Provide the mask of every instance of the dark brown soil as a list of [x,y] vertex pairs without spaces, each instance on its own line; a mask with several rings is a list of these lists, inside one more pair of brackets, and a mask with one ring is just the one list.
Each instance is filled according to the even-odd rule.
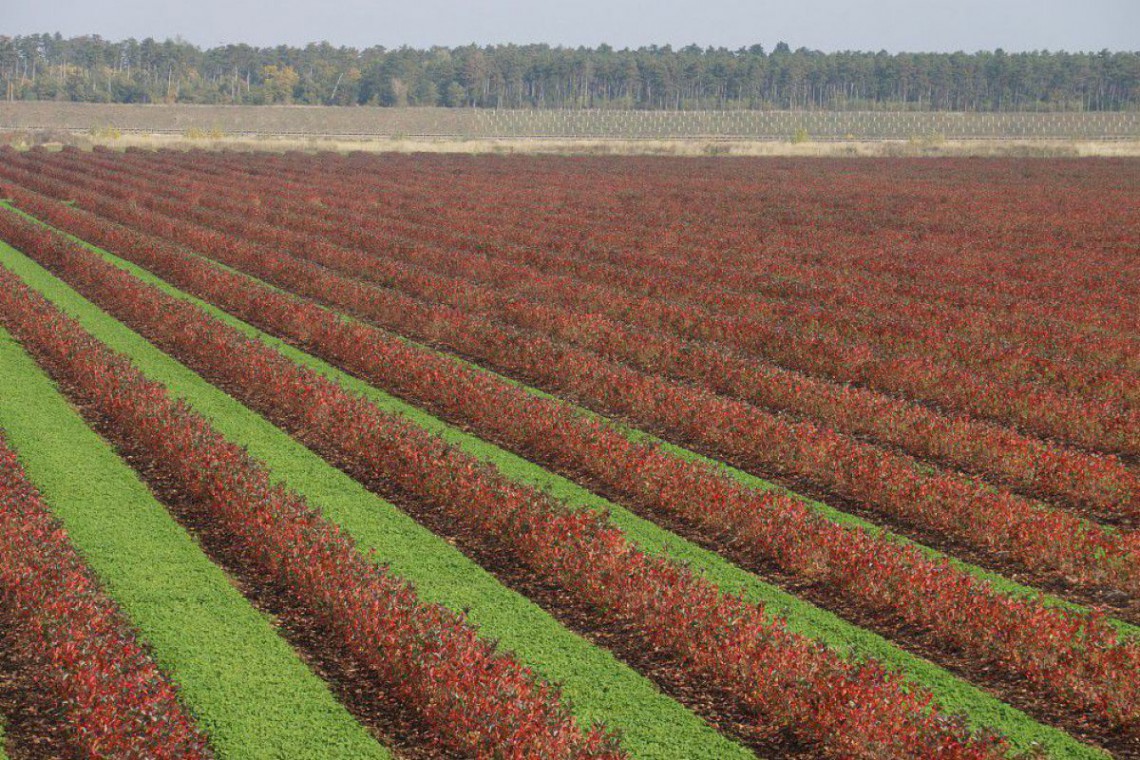
[[36,665],[19,655],[14,643],[14,622],[8,610],[0,605],[0,717],[3,722],[6,745],[0,746],[11,760],[77,760],[82,756],[70,742],[63,713],[44,691],[36,685],[33,676]]

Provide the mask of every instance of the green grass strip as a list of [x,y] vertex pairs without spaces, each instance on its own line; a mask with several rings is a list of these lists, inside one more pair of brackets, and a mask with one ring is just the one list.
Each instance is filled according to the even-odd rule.
[[[609,510],[614,523],[647,552],[666,554],[689,564],[728,593],[740,593],[749,600],[764,603],[770,613],[787,618],[790,629],[816,639],[843,653],[878,659],[934,692],[941,704],[949,710],[964,713],[972,727],[989,727],[1006,735],[1017,749],[1041,748],[1055,757],[1076,758],[1106,757],[1103,752],[1084,745],[1061,730],[1038,723],[1029,716],[940,667],[904,651],[877,634],[844,621],[837,616],[766,583],[728,561],[539,466],[451,426],[416,407],[379,390],[175,288],[141,268],[96,247],[88,246],[116,265],[178,297],[192,301],[224,321],[277,348],[292,359],[337,380],[348,389],[366,395],[381,408],[401,414],[496,466],[511,478],[540,487],[575,506],[586,506]],[[353,531],[352,527],[330,510],[329,514]]]
[[370,548],[398,574],[414,582],[422,598],[443,603],[456,610],[469,609],[469,619],[542,675],[562,685],[576,715],[586,722],[601,721],[622,732],[624,745],[638,758],[752,758],[747,748],[719,734],[693,713],[658,691],[654,684],[614,658],[612,654],[573,634],[526,598],[510,590],[446,542],[318,457],[273,425],[210,384],[107,315],[27,257],[8,246],[0,245],[0,263],[17,273],[27,283],[52,300],[110,346],[130,357],[142,371],[208,416],[223,433],[269,465],[275,477],[301,493],[343,527],[366,549]]
[[6,331],[0,331],[0,421],[29,474],[105,586],[152,647],[159,665],[180,685],[182,702],[196,715],[220,756],[235,758],[386,758],[390,756],[353,718],[274,630],[268,619],[249,604],[109,446],[89,428],[30,357]]

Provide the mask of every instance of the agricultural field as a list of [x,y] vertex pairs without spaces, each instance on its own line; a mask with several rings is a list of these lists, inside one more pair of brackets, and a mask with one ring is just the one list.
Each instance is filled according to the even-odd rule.
[[79,103],[46,101],[0,101],[0,131],[67,131],[95,136],[151,135],[186,136],[201,140],[244,137],[340,138],[353,140],[421,138],[431,140],[549,141],[554,140],[647,141],[920,141],[936,143],[943,141],[1073,141],[1134,143],[1140,139],[1140,111],[1035,112],[857,111],[809,110],[671,110],[455,108],[414,107],[392,108],[329,106],[231,106]]
[[802,159],[485,156],[1,148],[0,173],[0,760],[68,756],[206,758],[1140,758],[1140,159]]

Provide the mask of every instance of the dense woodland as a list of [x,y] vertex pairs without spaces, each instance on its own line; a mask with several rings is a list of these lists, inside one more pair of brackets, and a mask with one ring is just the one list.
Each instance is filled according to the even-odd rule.
[[304,47],[229,45],[204,50],[181,40],[107,41],[96,35],[65,39],[59,33],[0,38],[0,92],[7,100],[54,100],[135,103],[265,104],[270,103],[527,108],[956,110],[961,111],[1047,110],[1133,110],[1140,107],[1140,53],[1136,52],[922,53],[820,52],[779,43],[770,51],[759,45],[739,49],[657,46],[629,49],[502,45],[426,49],[372,47],[361,50],[322,43]]

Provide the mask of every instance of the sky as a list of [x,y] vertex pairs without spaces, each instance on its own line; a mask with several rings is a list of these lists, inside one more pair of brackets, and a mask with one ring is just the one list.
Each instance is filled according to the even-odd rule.
[[475,0],[333,0],[193,0],[189,2],[156,2],[152,0],[0,0],[0,36],[57,31],[68,37],[96,33],[107,39],[179,37],[203,47],[242,42],[258,46],[297,45],[320,41],[356,47],[382,45],[387,47],[541,42],[572,47],[605,43],[617,48],[657,44],[739,47],[760,43],[769,51],[777,42],[829,52],[840,50],[936,52],[995,50],[1140,51],[1140,0],[807,0]]

